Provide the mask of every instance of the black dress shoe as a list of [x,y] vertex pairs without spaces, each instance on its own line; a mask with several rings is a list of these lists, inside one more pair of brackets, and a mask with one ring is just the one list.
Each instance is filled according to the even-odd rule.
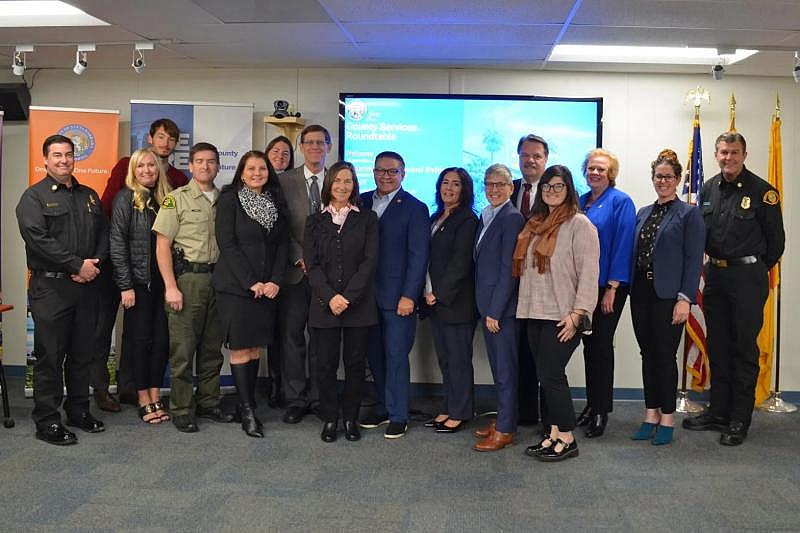
[[[559,438],[554,445],[544,449],[533,457],[539,460],[546,462],[552,462],[561,461],[569,458],[578,456],[579,452],[576,440],[568,444]],[[559,451],[556,450],[558,444],[562,444],[562,449]]]
[[361,439],[361,435],[358,423],[354,420],[345,420],[344,422],[345,438],[349,441],[357,441]]
[[436,417],[430,419],[423,424],[424,427],[429,428],[435,428],[440,424],[444,422],[449,419],[447,417],[439,422]]
[[588,425],[594,413],[590,405],[586,405],[582,411],[578,416],[576,422],[576,426],[581,427]]
[[212,407],[202,407],[198,406],[196,409],[196,416],[199,418],[203,418],[222,423],[230,423],[234,421],[234,414],[230,413],[225,413],[221,407],[219,405]]
[[94,390],[94,399],[99,409],[109,412],[120,412],[121,408],[120,403],[110,394],[108,390]]
[[335,441],[337,437],[337,422],[335,421],[333,422],[325,422],[321,434],[321,440],[327,443],[331,443]]
[[105,429],[103,422],[93,417],[90,412],[86,411],[76,418],[68,416],[66,423],[69,426],[76,427],[88,433],[96,433],[103,432]]
[[[466,421],[462,420],[458,420],[458,425],[454,426],[447,426],[444,422],[440,423],[436,426],[434,431],[438,433],[456,433],[462,430],[466,425]],[[454,419],[448,419],[452,421]]]
[[191,415],[173,415],[172,420],[174,426],[180,431],[186,433],[191,433],[198,432],[198,427],[196,423]]
[[747,436],[748,428],[744,423],[737,421],[731,421],[726,429],[722,434],[720,438],[720,444],[728,446],[737,446],[742,444]]
[[602,414],[593,414],[589,425],[585,428],[584,432],[585,438],[593,438],[601,436],[604,432],[607,425],[608,417],[607,412]]
[[54,423],[44,428],[37,429],[36,434],[36,438],[45,442],[56,445],[70,445],[75,444],[78,442],[75,434],[68,430],[60,423]]
[[711,430],[723,432],[728,429],[728,420],[722,417],[714,416],[709,413],[704,413],[697,416],[689,418],[685,418],[682,422],[682,427],[685,429],[695,431],[707,431]]
[[294,406],[290,406],[283,415],[282,420],[284,423],[291,424],[296,424],[302,421],[307,411],[306,407]]
[[543,450],[550,448],[555,444],[556,440],[547,435],[542,441],[535,445],[530,446],[526,448],[524,453],[530,457],[534,457],[541,454]]

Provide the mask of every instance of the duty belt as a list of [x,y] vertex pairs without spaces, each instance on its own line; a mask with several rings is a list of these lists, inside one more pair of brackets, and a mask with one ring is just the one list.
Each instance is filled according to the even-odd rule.
[[47,278],[60,279],[70,279],[70,274],[65,272],[47,271],[37,270],[33,270],[32,273],[33,275],[40,276]]
[[750,255],[736,258],[722,259],[714,258],[709,256],[709,261],[711,264],[720,268],[726,268],[733,265],[755,264],[759,259],[755,256]]
[[183,272],[202,273],[212,273],[215,267],[215,263],[197,263],[188,261],[184,261],[185,268]]

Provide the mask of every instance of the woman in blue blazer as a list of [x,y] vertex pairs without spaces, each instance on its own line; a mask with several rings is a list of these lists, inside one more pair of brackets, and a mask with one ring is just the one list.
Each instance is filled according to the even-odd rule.
[[651,177],[657,197],[656,202],[639,210],[637,217],[633,259],[633,277],[631,287],[631,311],[635,335],[641,351],[643,383],[646,408],[645,420],[632,438],[636,440],[649,440],[656,445],[668,444],[672,440],[678,376],[676,354],[684,324],[698,292],[705,240],[705,225],[699,209],[683,202],[678,198],[676,190],[682,174],[682,168],[674,151],[665,148],[651,164]]

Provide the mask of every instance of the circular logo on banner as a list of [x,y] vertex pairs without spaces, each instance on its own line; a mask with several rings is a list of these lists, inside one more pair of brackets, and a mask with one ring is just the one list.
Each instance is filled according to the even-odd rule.
[[353,120],[358,121],[362,119],[366,115],[367,111],[367,104],[362,101],[355,101],[348,104],[347,109],[347,113],[349,117]]
[[89,129],[82,125],[78,124],[69,124],[59,130],[58,134],[63,135],[71,139],[75,147],[74,157],[76,161],[81,161],[89,157],[92,153],[95,147],[95,138]]

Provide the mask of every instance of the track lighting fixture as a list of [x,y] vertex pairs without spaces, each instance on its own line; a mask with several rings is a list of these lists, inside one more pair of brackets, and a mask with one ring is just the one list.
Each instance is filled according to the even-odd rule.
[[137,74],[142,74],[146,66],[142,50],[153,50],[155,45],[151,42],[138,42],[134,44],[133,57],[131,66]]
[[794,59],[794,67],[792,72],[793,78],[796,83],[800,83],[800,57],[797,52],[795,52]]
[[88,65],[88,52],[96,50],[95,44],[79,44],[77,47],[75,64],[73,68],[73,72],[77,75],[81,75],[87,69]]
[[33,45],[17,45],[13,56],[12,65],[12,70],[14,75],[21,76],[23,75],[26,69],[26,53],[35,51]]

